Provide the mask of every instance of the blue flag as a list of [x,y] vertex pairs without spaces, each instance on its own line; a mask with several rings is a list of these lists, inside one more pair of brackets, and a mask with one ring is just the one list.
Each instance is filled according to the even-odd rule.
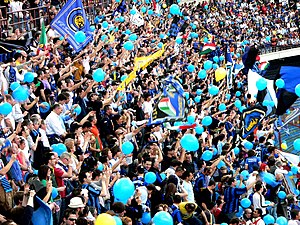
[[[67,40],[77,53],[83,48],[93,39],[93,35],[90,29],[90,24],[86,16],[83,5],[81,0],[69,0],[62,8],[50,24],[52,28],[56,30],[60,34],[64,37],[67,33],[69,36]],[[85,41],[82,43],[78,43],[75,39],[75,32],[81,31],[85,33],[86,37]]]
[[225,58],[227,64],[228,62],[232,64],[233,64],[233,62],[231,54],[230,49],[227,43],[226,47],[226,51]]
[[256,127],[258,127],[261,122],[266,115],[266,108],[259,105],[256,105],[243,110],[242,115],[242,121],[243,125],[242,132],[242,138],[244,139],[256,129]]
[[148,125],[152,124],[161,123],[162,123],[169,120],[174,120],[183,119],[185,116],[185,111],[186,101],[184,95],[184,91],[181,85],[174,77],[170,76],[168,76],[163,82],[163,93],[160,97],[154,108],[153,112],[149,121]]

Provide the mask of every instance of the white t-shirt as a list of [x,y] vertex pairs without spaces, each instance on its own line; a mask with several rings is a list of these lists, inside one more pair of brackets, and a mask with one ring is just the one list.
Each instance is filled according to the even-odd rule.
[[183,181],[183,186],[185,190],[186,190],[188,194],[187,201],[190,202],[195,202],[194,196],[193,187],[191,183],[192,182],[188,182],[184,180]]

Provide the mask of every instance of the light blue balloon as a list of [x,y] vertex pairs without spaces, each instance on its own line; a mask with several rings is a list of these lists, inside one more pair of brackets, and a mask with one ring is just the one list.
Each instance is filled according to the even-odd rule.
[[172,4],[170,8],[170,13],[173,15],[180,15],[180,7],[176,4]]
[[142,215],[141,222],[144,224],[148,224],[151,220],[151,216],[150,212],[144,212]]
[[236,94],[237,97],[240,97],[241,96],[241,92],[239,91],[237,91]]
[[[204,92],[200,89],[197,89],[196,92],[197,95],[200,95]],[[205,72],[206,74],[206,71]]]
[[217,63],[219,62],[219,57],[218,56],[214,56],[213,59],[214,62]]
[[103,171],[104,167],[104,166],[100,161],[97,168],[99,171]]
[[7,102],[3,102],[5,103],[0,104],[0,114],[6,116],[10,113],[12,112],[12,105]]
[[251,142],[247,141],[244,143],[244,147],[249,150],[253,149],[253,144]]
[[73,113],[74,113],[78,116],[81,112],[81,107],[79,105],[77,106],[73,109]]
[[66,146],[64,144],[60,143],[58,144],[54,144],[51,146],[53,150],[54,153],[55,151],[58,155],[60,157],[62,153],[66,152],[67,150]]
[[131,15],[135,15],[136,14],[136,10],[135,9],[131,9],[130,12]]
[[300,151],[300,139],[299,138],[295,140],[294,139],[293,146],[296,151]]
[[205,151],[204,151],[202,155],[202,159],[205,161],[210,161],[212,159],[213,155],[213,153],[211,151],[207,150]]
[[196,96],[195,98],[195,102],[198,103],[201,101],[201,96]]
[[102,24],[103,29],[104,28],[107,28],[109,25],[107,21],[104,21]]
[[85,41],[86,37],[85,33],[83,31],[79,31],[75,33],[74,37],[76,42],[81,43],[83,43]]
[[122,225],[123,224],[121,219],[117,216],[113,216],[114,219],[116,223],[116,225]]
[[264,90],[267,86],[267,82],[266,79],[262,78],[261,78],[256,82],[256,86],[259,91],[260,91]]
[[241,201],[241,206],[244,208],[249,208],[251,205],[251,201],[247,198],[243,198]]
[[145,181],[147,184],[151,184],[155,182],[156,180],[156,174],[153,172],[147,172],[145,175]]
[[187,100],[189,99],[189,92],[184,92],[184,95]]
[[50,106],[48,102],[45,102],[41,103],[45,106],[47,107],[45,108],[39,107],[39,109],[41,113],[45,113],[49,111],[50,110]]
[[221,169],[221,167],[226,166],[225,162],[221,160],[217,166],[218,169]]
[[268,43],[271,39],[271,37],[270,36],[266,36],[266,40]]
[[203,41],[204,43],[208,43],[208,41],[209,41],[207,37],[204,37]]
[[159,44],[158,42],[158,47],[161,48],[163,47],[163,43],[161,41]]
[[52,194],[51,192],[52,199],[55,199],[58,195],[58,193],[57,188],[53,187],[52,188]]
[[203,126],[207,126],[211,125],[212,121],[212,118],[209,116],[205,116],[202,120],[202,124]]
[[213,64],[213,68],[215,71],[218,67],[219,69],[219,65],[217,64]]
[[278,197],[281,199],[285,199],[286,197],[286,193],[283,191],[279,191],[278,193]]
[[181,38],[177,38],[176,41],[177,44],[181,44],[182,43],[182,39]]
[[224,61],[225,59],[225,58],[222,54],[219,58],[220,61]]
[[147,9],[147,8],[143,6],[141,9],[141,11],[142,13],[146,13]]
[[228,101],[231,97],[231,95],[230,94],[226,94],[225,96]]
[[300,84],[298,84],[295,88],[295,92],[298,97],[300,97]]
[[160,176],[162,180],[165,180],[166,178],[166,174],[165,173],[161,173]]
[[126,75],[122,75],[120,80],[122,81],[122,82],[128,78],[128,76]]
[[238,179],[236,186],[238,188],[245,188],[246,187],[244,183],[243,182],[240,186],[241,181],[239,180]]
[[121,149],[122,147],[122,152],[126,155],[131,154],[134,149],[134,145],[129,141],[127,141],[123,143]]
[[195,132],[200,135],[201,134],[204,132],[204,128],[202,126],[198,126],[195,128]]
[[135,34],[131,34],[129,37],[130,42],[131,41],[133,41],[137,40],[138,36]]
[[102,41],[104,41],[108,39],[108,36],[106,35],[102,35],[101,38]]
[[14,91],[19,87],[20,87],[20,83],[18,82],[14,82],[10,84],[10,88],[13,92]]
[[198,77],[201,79],[205,79],[207,75],[206,70],[200,70],[198,73]]
[[225,111],[226,109],[226,105],[223,103],[221,103],[218,107],[219,111]]
[[149,11],[148,9],[148,15],[153,15],[154,13],[154,11],[150,9]]
[[170,214],[170,213],[163,211],[159,211],[161,212],[157,212],[154,216],[153,219],[153,223],[156,225],[173,225],[173,219],[171,215]]
[[243,105],[242,104],[240,100],[238,99],[237,99],[234,104],[235,104],[236,107],[239,108]]
[[217,86],[213,85],[211,87],[210,86],[208,90],[209,94],[213,95],[217,95],[219,92],[219,88]]
[[240,150],[238,147],[235,147],[234,149],[234,153],[235,155],[239,154]]
[[113,193],[116,199],[121,200],[127,201],[131,196],[133,196],[135,189],[135,187],[132,181],[128,178],[122,178],[118,180],[117,180],[113,187]]
[[34,74],[31,72],[27,72],[24,74],[24,78],[23,82],[27,82],[30,83],[34,81]]
[[190,124],[194,124],[195,120],[195,116],[194,115],[191,115],[187,116],[187,122]]
[[273,224],[275,223],[275,221],[274,217],[269,214],[268,214],[263,217],[263,221],[264,221],[266,225]]
[[249,172],[246,170],[244,170],[239,174],[244,178],[242,179],[247,180],[249,177]]
[[90,31],[93,32],[95,31],[96,27],[93,25],[90,26]]
[[181,138],[180,143],[182,147],[183,148],[187,151],[197,151],[199,148],[199,142],[198,140],[194,135],[190,134],[186,134]]
[[125,42],[123,46],[126,50],[131,51],[134,49],[134,44],[130,41],[126,41],[128,42]]
[[287,219],[285,217],[281,216],[276,219],[276,224],[281,225],[287,225],[288,223]]
[[126,19],[122,16],[121,17],[120,15],[119,20],[122,24],[125,20]]
[[126,29],[125,34],[129,35],[130,33],[131,35],[131,31],[128,29]]
[[103,70],[104,69],[100,68],[96,70],[95,70],[92,76],[94,81],[98,82],[102,82],[105,78],[106,74]]
[[195,66],[191,64],[189,64],[187,68],[189,72],[194,72],[195,68]]
[[213,63],[212,61],[208,60],[204,62],[204,68],[205,70],[209,70],[212,69]]
[[23,102],[27,100],[29,96],[29,91],[26,87],[20,86],[16,89],[14,90],[16,91],[13,91],[12,95],[15,100],[19,102]]
[[166,34],[161,34],[159,35],[160,39],[164,39],[165,35]]

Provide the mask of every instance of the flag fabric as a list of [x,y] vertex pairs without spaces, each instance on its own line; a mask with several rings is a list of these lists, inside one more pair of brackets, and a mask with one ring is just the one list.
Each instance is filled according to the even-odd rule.
[[39,43],[40,47],[45,47],[45,46],[47,43],[47,38],[45,26],[44,21],[42,22],[42,26],[41,33]]
[[137,7],[133,6],[133,10],[134,8],[136,12],[135,14],[130,16],[130,19],[131,23],[132,23],[137,26],[139,26],[139,27],[144,25],[145,22],[142,15],[141,14],[136,8]]
[[125,0],[122,0],[122,1],[114,11],[112,14],[112,16],[116,16],[115,15],[117,12],[123,14],[121,13],[125,13],[127,10],[127,6],[125,5],[127,5]]
[[226,44],[226,50],[225,59],[226,63],[229,63],[233,64],[233,62],[231,54],[230,49],[228,44]]
[[39,207],[36,211],[33,212],[32,218],[31,220],[33,225],[52,225],[53,223],[52,211],[51,210],[49,206],[39,198],[40,197],[35,196],[36,203],[38,203]]
[[266,115],[266,108],[260,105],[256,105],[243,110],[242,115],[242,121],[243,125],[242,132],[242,138],[244,139],[249,135],[254,132],[254,131],[259,125],[263,119]]
[[136,72],[141,69],[143,69],[143,70],[155,60],[161,57],[163,54],[165,50],[165,45],[163,45],[162,48],[153,54],[148,56],[140,57],[135,58],[134,63],[134,68],[133,70],[123,82],[118,86],[117,90],[124,90],[129,83],[136,77]]
[[216,50],[216,44],[212,43],[208,43],[204,45],[201,52],[200,51],[200,55],[203,55],[208,54],[215,50]]
[[184,95],[184,91],[181,84],[172,76],[170,74],[163,82],[163,92],[162,96],[158,99],[158,101],[155,106],[153,112],[149,121],[148,125],[166,122],[166,121],[182,119],[185,117],[185,111],[186,101]]
[[[90,30],[90,24],[86,16],[83,5],[81,0],[70,0],[66,2],[66,3],[59,12],[50,24],[52,28],[56,30],[60,35],[64,36],[68,34],[69,36],[67,39],[70,44],[76,52],[80,51],[83,48],[93,39],[93,34]],[[85,41],[82,43],[78,43],[75,39],[75,32],[81,31],[85,33],[86,37]]]

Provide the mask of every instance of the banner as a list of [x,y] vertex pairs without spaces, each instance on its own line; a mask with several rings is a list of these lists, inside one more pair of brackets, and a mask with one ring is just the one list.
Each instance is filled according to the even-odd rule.
[[138,10],[137,10],[135,6],[133,8],[136,12],[135,14],[130,16],[130,22],[137,26],[143,26],[145,22],[142,16]]
[[164,44],[162,48],[162,49],[149,56],[139,57],[135,58],[134,63],[134,68],[133,70],[123,82],[118,86],[117,90],[121,91],[125,89],[128,84],[136,77],[136,72],[141,69],[143,69],[143,70],[155,60],[161,57],[163,54],[165,50],[164,49]]
[[250,107],[242,111],[242,121],[243,125],[242,132],[242,138],[244,139],[256,129],[261,122],[262,120],[266,115],[266,108],[262,106],[258,105],[252,107]]
[[[64,36],[68,34],[69,36],[67,39],[70,44],[74,49],[77,52],[83,48],[93,39],[93,35],[90,29],[90,24],[86,16],[83,5],[81,0],[69,0],[62,8],[50,24],[52,28],[56,30],[60,35]],[[75,39],[75,32],[81,31],[85,33],[86,37],[85,41],[82,43],[78,43]]]
[[184,95],[184,91],[180,83],[171,76],[168,76],[163,82],[163,94],[161,95],[154,108],[150,119],[148,124],[162,123],[166,121],[167,120],[177,120],[180,118],[184,118],[185,116],[185,109],[186,101]]

